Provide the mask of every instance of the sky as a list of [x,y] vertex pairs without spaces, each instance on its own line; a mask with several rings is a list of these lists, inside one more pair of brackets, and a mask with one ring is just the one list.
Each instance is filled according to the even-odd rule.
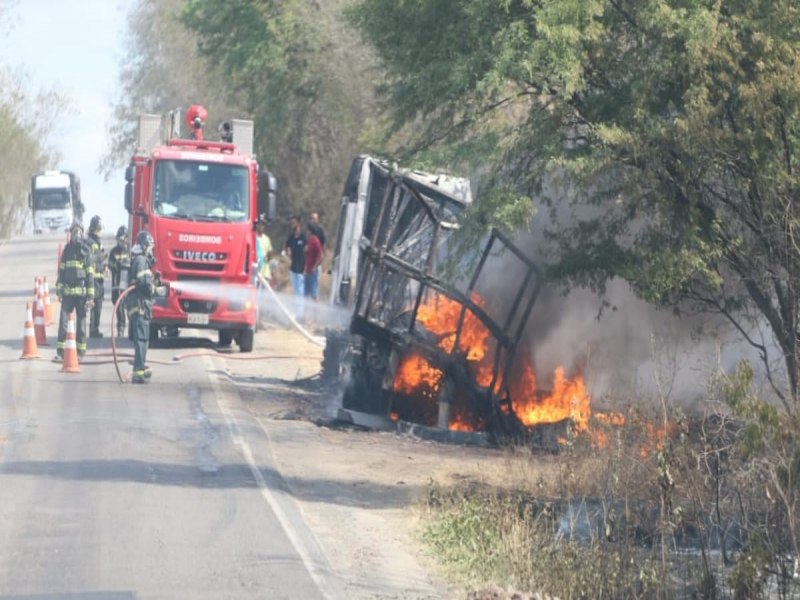
[[124,183],[123,170],[113,173],[107,182],[98,171],[98,166],[109,145],[107,134],[113,102],[119,95],[118,71],[123,55],[127,15],[135,0],[79,0],[72,2],[64,0],[0,0],[0,4],[7,8],[6,25],[0,32],[0,62],[13,68],[22,68],[27,78],[26,90],[32,95],[41,89],[54,89],[69,98],[72,112],[60,125],[48,145],[57,149],[62,157],[60,168],[74,171],[80,176],[87,223],[93,214],[101,215],[106,233],[116,231],[118,225],[127,224],[127,214],[123,206]]

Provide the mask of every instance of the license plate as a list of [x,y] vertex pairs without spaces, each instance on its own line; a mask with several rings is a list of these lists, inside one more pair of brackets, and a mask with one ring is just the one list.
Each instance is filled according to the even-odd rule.
[[187,324],[206,325],[209,323],[209,318],[208,314],[200,313],[187,313]]

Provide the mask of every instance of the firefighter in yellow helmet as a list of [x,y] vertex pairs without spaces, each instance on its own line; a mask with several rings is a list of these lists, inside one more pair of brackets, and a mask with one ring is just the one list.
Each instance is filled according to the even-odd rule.
[[129,282],[134,288],[127,297],[128,314],[134,346],[134,359],[132,383],[137,384],[148,383],[151,373],[146,364],[146,359],[149,343],[153,301],[154,296],[166,296],[166,286],[156,286],[152,269],[154,262],[154,241],[149,232],[142,230],[137,235],[136,242],[131,251],[131,262],[129,278]]
[[103,335],[99,328],[100,321],[105,290],[104,286],[105,266],[107,255],[102,245],[100,237],[104,228],[101,219],[98,215],[94,215],[90,222],[87,239],[87,243],[92,251],[92,255],[95,281],[94,292],[95,292],[93,305],[90,315],[90,337],[95,338],[101,338]]
[[[112,249],[109,254],[108,263],[108,267],[111,274],[112,292],[111,299],[113,304],[115,305],[121,293],[127,288],[128,282],[128,272],[130,268],[130,254],[128,242],[128,232],[127,227],[123,225],[118,228],[116,236],[117,243]],[[123,336],[125,331],[126,323],[126,312],[123,303],[119,307],[116,314],[117,336]]]
[[87,310],[91,310],[95,294],[94,283],[94,269],[91,250],[85,242],[81,223],[76,221],[70,226],[70,242],[63,248],[60,260],[56,288],[56,292],[60,302],[60,313],[57,345],[57,360],[63,359],[69,314],[75,309],[76,315],[76,342],[78,357],[82,358],[87,351],[86,334],[86,318]]

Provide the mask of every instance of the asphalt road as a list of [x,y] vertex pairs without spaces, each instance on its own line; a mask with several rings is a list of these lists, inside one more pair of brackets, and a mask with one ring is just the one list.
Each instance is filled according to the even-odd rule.
[[[233,385],[218,374],[218,358],[202,358],[175,364],[153,364],[153,382],[145,387],[119,383],[109,357],[110,339],[90,340],[89,353],[78,374],[64,374],[54,361],[57,324],[47,328],[49,346],[39,346],[40,360],[20,360],[26,302],[32,299],[34,277],[43,274],[54,287],[60,235],[12,240],[0,245],[0,552],[0,600],[54,598],[104,600],[159,598],[339,598],[340,588],[324,554],[274,466],[264,431],[243,407]],[[169,363],[177,349],[155,348],[148,358]],[[110,332],[111,303],[108,291],[103,313],[104,332]]]

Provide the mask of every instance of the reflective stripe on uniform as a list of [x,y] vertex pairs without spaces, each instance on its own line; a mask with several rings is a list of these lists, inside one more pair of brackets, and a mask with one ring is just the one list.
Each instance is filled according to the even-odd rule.
[[62,286],[60,289],[61,294],[67,296],[87,296],[87,289],[84,287],[74,287]]
[[152,273],[150,269],[146,269],[137,274],[137,280],[141,279],[143,277],[152,275]]

